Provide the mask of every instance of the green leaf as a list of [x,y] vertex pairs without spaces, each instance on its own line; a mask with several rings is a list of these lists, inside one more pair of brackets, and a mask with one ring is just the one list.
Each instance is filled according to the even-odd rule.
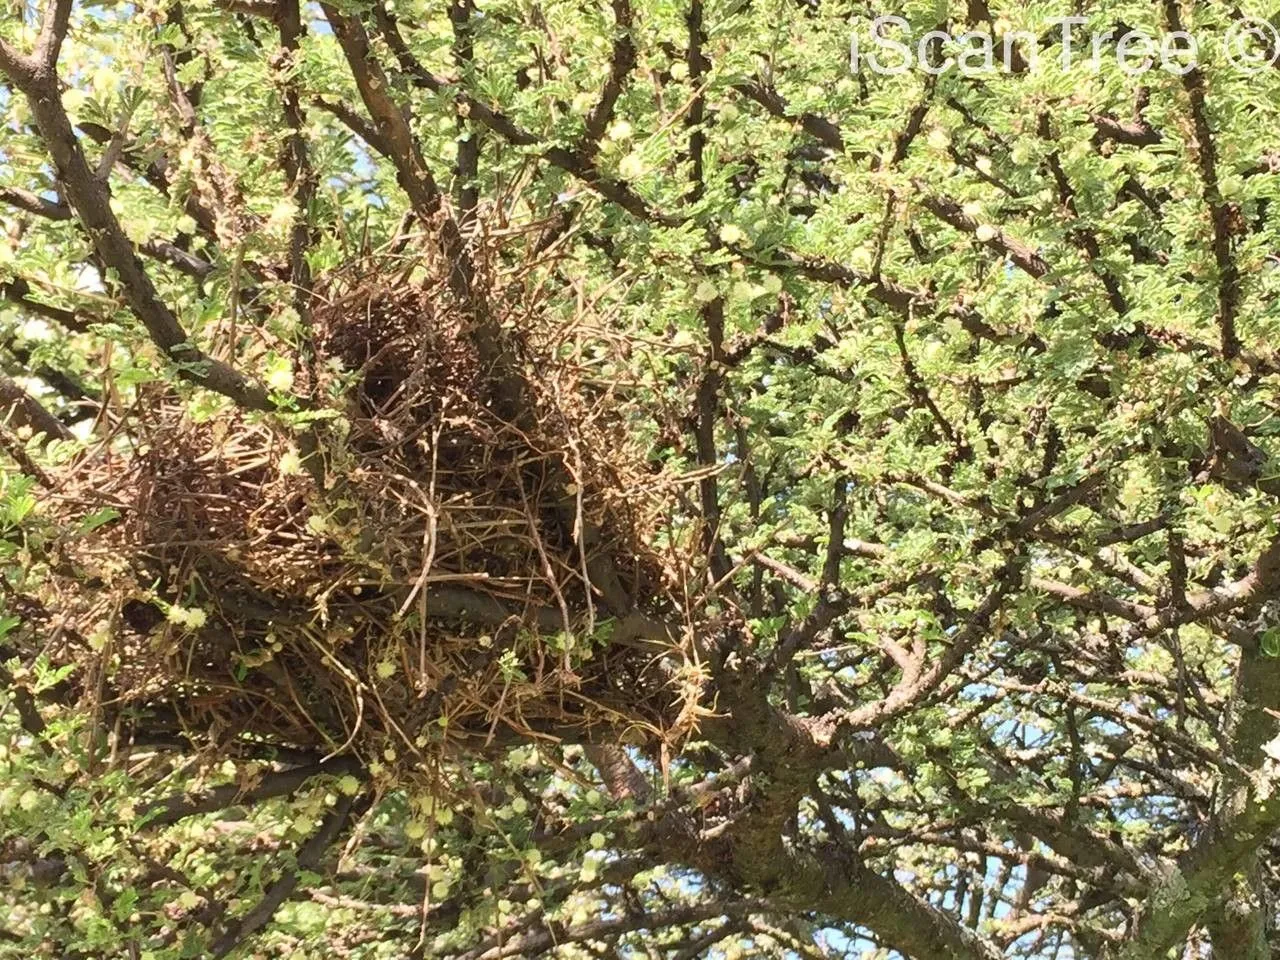
[[1260,648],[1264,656],[1271,657],[1280,657],[1280,626],[1276,626],[1264,631],[1260,638]]
[[118,519],[120,515],[119,511],[112,507],[105,507],[87,516],[81,520],[77,528],[77,533],[86,534],[106,524]]

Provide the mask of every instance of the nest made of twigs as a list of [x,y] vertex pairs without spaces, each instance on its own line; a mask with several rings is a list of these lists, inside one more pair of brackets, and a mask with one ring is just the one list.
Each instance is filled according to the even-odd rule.
[[[601,722],[676,737],[696,714],[696,670],[675,681],[652,646],[607,643],[609,617],[590,572],[600,562],[640,606],[637,616],[671,622],[682,571],[649,548],[656,517],[644,507],[656,482],[616,414],[585,389],[566,343],[564,320],[549,321],[516,275],[486,288],[487,331],[503,330],[501,342],[478,342],[474,306],[459,305],[445,290],[445,263],[383,264],[366,262],[325,279],[312,314],[314,359],[303,380],[315,404],[292,424],[230,411],[197,423],[170,394],[151,398],[130,422],[127,452],[84,458],[67,473],[63,498],[73,521],[91,504],[116,503],[119,518],[60,543],[50,589],[69,623],[72,655],[89,660],[116,715],[168,711],[177,723],[216,744],[241,737],[378,758],[421,755],[517,737],[557,737]],[[668,632],[670,651],[679,655],[682,637]]]

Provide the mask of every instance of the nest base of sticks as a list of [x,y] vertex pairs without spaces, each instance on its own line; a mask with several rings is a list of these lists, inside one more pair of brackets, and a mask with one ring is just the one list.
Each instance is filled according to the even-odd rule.
[[[515,280],[489,300],[490,319],[483,331],[449,297],[442,264],[420,264],[389,279],[367,263],[322,283],[313,318],[314,365],[297,379],[313,400],[292,418],[228,411],[197,421],[174,394],[142,399],[119,437],[68,468],[62,482],[68,521],[81,527],[57,543],[46,608],[62,610],[62,655],[89,669],[108,715],[144,728],[169,723],[214,750],[247,740],[387,763],[391,757],[414,763],[519,740],[589,738],[594,727],[671,740],[689,732],[697,713],[697,670],[670,670],[688,631],[654,633],[653,624],[672,622],[683,571],[649,546],[658,518],[646,511],[656,480],[607,396],[594,396],[574,358],[572,321],[552,321]],[[624,615],[609,607],[610,598],[642,598]]]

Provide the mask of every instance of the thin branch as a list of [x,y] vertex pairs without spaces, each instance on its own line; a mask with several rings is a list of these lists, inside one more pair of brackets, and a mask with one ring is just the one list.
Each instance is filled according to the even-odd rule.
[[632,9],[628,0],[612,0],[615,36],[608,75],[599,99],[588,115],[585,122],[585,133],[581,147],[582,157],[590,157],[598,146],[614,113],[615,106],[628,76],[635,66],[637,53],[632,34]]
[[289,870],[266,891],[258,905],[221,936],[212,948],[212,955],[219,958],[225,956],[271,921],[276,911],[295,891],[300,881],[302,872],[314,870],[324,855],[346,828],[359,804],[366,807],[370,799],[366,796],[352,796],[342,795],[316,832],[298,851],[295,868]]
[[396,170],[397,181],[406,194],[415,212],[424,222],[432,223],[443,213],[440,232],[443,249],[452,266],[449,279],[450,288],[463,304],[474,307],[472,284],[474,269],[455,218],[443,210],[441,193],[410,127],[412,116],[408,108],[396,103],[390,96],[391,86],[386,73],[371,49],[368,35],[360,20],[343,14],[331,4],[322,2],[321,7],[342,48],[366,108],[380,131],[388,151],[384,154]]
[[76,312],[34,300],[30,297],[31,289],[29,282],[20,276],[7,281],[0,282],[0,297],[13,303],[28,313],[55,322],[70,332],[79,333],[87,332],[89,321]]
[[307,323],[311,315],[312,276],[306,253],[315,243],[317,232],[310,224],[311,209],[318,186],[318,178],[310,157],[306,135],[306,113],[299,91],[296,76],[304,29],[299,0],[280,0],[277,20],[283,57],[278,72],[283,116],[287,131],[283,164],[293,196],[295,211],[290,230],[289,257],[289,274],[294,293],[294,303],[300,317]]
[[373,149],[381,155],[388,156],[392,147],[373,124],[343,102],[329,100],[318,96],[311,101],[314,106],[330,114],[351,131],[362,139]]
[[[1217,148],[1208,114],[1206,81],[1199,66],[1193,66],[1180,77],[1189,101],[1194,134],[1192,146],[1202,185],[1204,201],[1208,207],[1212,224],[1212,249],[1218,273],[1218,319],[1223,357],[1234,358],[1241,352],[1242,346],[1235,327],[1241,293],[1239,269],[1232,252],[1234,223],[1238,215],[1224,199],[1221,191],[1217,166]],[[1163,0],[1164,11],[1171,31],[1182,31],[1178,0]]]
[[[602,196],[637,218],[646,222],[671,226],[679,224],[680,218],[662,213],[652,208],[626,183],[604,176],[590,158],[583,156],[580,150],[556,146],[546,146],[541,138],[522,128],[503,112],[461,90],[454,94],[460,114],[478,121],[515,146],[535,146],[543,148],[541,155],[544,160],[578,178]],[[425,68],[410,51],[393,16],[380,5],[373,10],[380,30],[404,72],[418,85],[435,93],[442,93],[455,86],[452,81],[434,74]]]
[[917,704],[940,685],[963,661],[973,647],[987,632],[995,615],[1014,586],[1019,566],[1016,557],[1007,562],[984,599],[970,615],[964,626],[951,639],[945,652],[926,670],[921,662],[912,671],[906,672],[887,697],[850,710],[841,710],[824,718],[824,722],[859,730],[873,729]]
[[[479,202],[478,175],[480,148],[479,129],[466,117],[459,115],[456,120],[458,134],[456,140],[457,154],[454,171],[457,202],[461,220],[464,224],[473,216]],[[460,73],[465,76],[472,63],[474,49],[472,16],[474,11],[474,0],[453,0],[448,8],[454,34],[453,56]]]

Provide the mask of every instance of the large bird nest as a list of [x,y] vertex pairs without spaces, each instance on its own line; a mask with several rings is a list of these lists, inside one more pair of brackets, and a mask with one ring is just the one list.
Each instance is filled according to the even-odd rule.
[[[247,739],[334,753],[352,751],[367,761],[418,760],[521,738],[590,736],[593,726],[670,739],[688,731],[697,713],[699,682],[675,600],[687,572],[653,549],[655,477],[620,419],[616,400],[583,379],[580,323],[546,309],[522,270],[476,276],[486,302],[462,305],[447,291],[448,264],[440,260],[366,261],[333,274],[318,286],[309,369],[298,373],[298,391],[313,397],[293,418],[225,412],[197,421],[173,393],[145,394],[114,437],[67,470],[62,498],[80,529],[60,542],[51,583],[69,653],[87,663],[108,713],[144,726],[161,713],[213,747]],[[610,606],[611,593],[639,599],[623,614]]]

